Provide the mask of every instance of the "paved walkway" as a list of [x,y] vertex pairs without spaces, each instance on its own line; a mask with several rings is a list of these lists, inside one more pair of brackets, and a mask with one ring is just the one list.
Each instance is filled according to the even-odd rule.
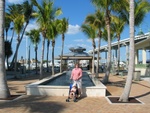
[[[146,81],[133,81],[133,83],[131,91],[130,96],[134,96],[138,98],[144,104],[110,104],[107,99],[108,98],[102,97],[97,98],[95,97],[88,97],[82,98],[77,102],[76,103],[72,102],[65,102],[65,101],[67,97],[58,97],[38,96],[29,96],[25,95],[25,85],[34,82],[38,80],[36,76],[33,76],[19,80],[8,80],[8,84],[10,89],[11,94],[17,94],[22,95],[19,99],[9,102],[0,101],[0,113],[150,113],[150,82]],[[110,84],[107,85],[107,89],[108,91],[107,96],[120,96],[123,90],[124,85],[126,77],[114,76],[110,75]],[[100,80],[105,75],[101,74],[100,74]]]

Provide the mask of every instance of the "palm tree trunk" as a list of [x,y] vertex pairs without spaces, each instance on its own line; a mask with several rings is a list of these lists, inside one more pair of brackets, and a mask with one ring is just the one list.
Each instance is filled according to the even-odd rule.
[[40,69],[40,77],[39,78],[40,80],[43,79],[43,65],[44,53],[45,42],[45,38],[43,38],[42,47],[41,62]]
[[62,44],[61,57],[61,61],[60,65],[61,63],[60,68],[60,73],[62,73],[62,59],[63,55],[64,43],[64,34],[62,34]]
[[[10,68],[15,67],[13,65],[14,61],[16,58],[15,59],[17,53],[18,56],[17,52],[18,54],[18,50],[20,46],[20,44],[23,38],[24,33],[28,24],[27,22],[24,28],[20,39],[19,38],[19,42],[17,44],[16,52],[15,53],[12,60]],[[12,41],[11,39],[11,43],[12,45]]]
[[47,73],[49,70],[48,62],[49,52],[50,40],[47,40]]
[[14,62],[15,60],[14,64],[15,64],[14,68],[15,78],[17,78],[18,77],[17,72],[18,67],[17,62],[18,53],[19,47],[20,38],[18,37],[20,37],[18,33],[17,45],[16,50],[14,57]]
[[30,46],[29,44],[28,56],[28,69],[30,73],[30,66],[31,68],[30,63]]
[[7,42],[8,32],[8,28],[6,31],[6,40]]
[[[125,87],[121,96],[120,97],[119,101],[127,102],[128,101],[131,88],[133,75],[134,67],[135,60],[134,59],[135,55],[134,54],[130,54],[129,57],[129,65],[127,78],[126,82]],[[134,45],[134,0],[130,0],[130,19],[129,17],[130,21],[129,21],[130,23],[130,53],[134,53],[135,52]]]
[[93,57],[92,70],[93,75],[95,72],[95,49],[93,47]]
[[38,74],[37,63],[37,45],[36,43],[35,50],[35,55],[36,67],[36,74]]
[[96,47],[94,39],[92,39],[93,49],[93,57],[92,70],[93,75],[95,72],[95,49]]
[[120,38],[118,38],[118,49],[117,62],[117,75],[119,75],[120,65]]
[[52,75],[56,74],[55,73],[54,68],[54,52],[55,40],[53,38],[52,43]]
[[0,16],[1,14],[0,19],[0,98],[6,98],[10,97],[10,94],[9,89],[7,83],[6,77],[5,62],[5,56],[4,52],[5,54],[4,50],[5,52],[4,39],[4,27],[5,23],[4,19],[5,15],[5,0],[1,0],[0,3]]
[[99,63],[100,57],[99,59],[100,55],[100,46],[101,38],[99,36],[98,41],[98,48],[97,52],[98,50],[97,55],[97,64],[96,73],[96,77],[98,77],[99,71]]
[[110,21],[106,24],[107,26],[108,40],[108,55],[107,59],[106,72],[104,77],[102,81],[104,84],[107,84],[109,80],[109,76],[111,67],[111,46],[110,33],[110,23],[109,25]]

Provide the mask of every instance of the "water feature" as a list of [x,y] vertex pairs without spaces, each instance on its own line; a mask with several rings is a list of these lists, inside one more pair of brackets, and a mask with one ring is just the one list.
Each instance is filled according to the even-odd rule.
[[[66,72],[60,73],[47,78],[45,78],[41,80],[34,83],[30,84],[26,86],[26,94],[29,95],[40,95],[57,96],[68,96],[69,86],[70,82],[69,80],[71,72],[72,71],[68,71]],[[82,90],[83,94],[82,94],[83,96],[94,97],[98,97],[105,96],[106,94],[106,88],[98,79],[93,76],[90,72],[84,71],[83,74],[83,80],[82,86],[83,84]]]
[[[41,85],[46,85],[61,86],[69,86],[71,82],[72,83],[71,79],[70,81],[71,71],[72,70],[70,70],[68,71],[62,75],[54,78],[50,80],[40,84]],[[95,86],[93,82],[90,77],[89,77],[87,72],[83,72],[82,82],[82,86],[84,87]]]

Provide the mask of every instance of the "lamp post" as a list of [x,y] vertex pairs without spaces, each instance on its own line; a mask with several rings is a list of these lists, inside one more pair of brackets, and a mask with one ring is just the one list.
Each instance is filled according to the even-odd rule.
[[[26,37],[26,62],[28,59],[28,37]],[[27,62],[26,63],[27,65]]]
[[29,44],[28,53],[28,69],[30,73],[30,46]]
[[24,71],[24,60],[22,55],[21,58],[21,65],[22,63],[21,68],[21,72],[23,75]]
[[149,62],[148,62],[150,65],[150,50],[148,51],[149,53]]

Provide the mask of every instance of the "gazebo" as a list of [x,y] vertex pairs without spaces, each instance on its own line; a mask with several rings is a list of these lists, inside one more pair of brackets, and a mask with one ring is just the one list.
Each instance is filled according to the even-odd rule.
[[[68,60],[76,60],[76,62],[79,62],[79,60],[89,60],[89,68],[91,71],[92,67],[92,62],[93,64],[92,60],[93,58],[92,54],[89,54],[85,52],[87,50],[85,48],[78,46],[77,47],[73,47],[69,48],[70,52],[68,53],[63,54],[62,59],[63,60],[66,62]],[[59,56],[54,58],[57,60],[60,60],[61,58],[61,56]]]

